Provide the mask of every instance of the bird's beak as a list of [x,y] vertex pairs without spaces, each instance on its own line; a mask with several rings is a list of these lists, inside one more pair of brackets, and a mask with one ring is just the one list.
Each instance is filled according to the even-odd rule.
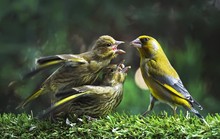
[[116,49],[115,52],[117,54],[125,54],[126,52],[124,50],[120,49]]
[[113,51],[114,50],[116,54],[122,54],[127,53],[125,51],[121,49],[117,49],[118,45],[125,43],[124,41],[115,41],[115,43],[113,47]]
[[130,45],[136,47],[137,48],[141,48],[142,46],[142,44],[139,38],[136,39],[131,42],[130,41]]
[[115,41],[115,45],[119,45],[125,43],[124,41]]

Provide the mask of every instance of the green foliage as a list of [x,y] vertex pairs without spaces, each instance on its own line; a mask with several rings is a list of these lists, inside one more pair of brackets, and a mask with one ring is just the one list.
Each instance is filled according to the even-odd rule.
[[132,115],[120,114],[116,113],[100,119],[89,121],[84,117],[84,118],[76,122],[71,122],[67,124],[61,121],[54,123],[47,121],[42,121],[32,118],[32,116],[24,114],[15,115],[13,114],[0,114],[0,134],[2,138],[67,138],[220,138],[220,114],[211,115],[207,115],[206,119],[210,126],[208,126],[200,122],[198,118],[194,117],[184,117],[182,114],[176,117],[168,116],[165,112],[158,115],[153,114],[146,117],[143,117],[139,115]]

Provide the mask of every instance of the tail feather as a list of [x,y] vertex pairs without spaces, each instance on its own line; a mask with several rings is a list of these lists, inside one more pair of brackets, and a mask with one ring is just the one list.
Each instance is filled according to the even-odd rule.
[[75,94],[62,99],[55,103],[50,107],[43,112],[42,114],[38,115],[38,119],[39,117],[40,119],[45,117],[52,112],[57,110],[59,107],[63,106],[69,102],[75,99],[88,93],[89,92],[82,92],[84,93]]
[[196,105],[200,110],[203,110],[203,108],[196,100],[191,97],[193,96],[190,96],[186,98],[191,104],[192,106]]
[[198,117],[199,117],[202,122],[209,126],[209,125],[206,121],[204,117],[196,110],[193,108],[191,108],[190,111],[196,115]]
[[16,107],[16,109],[21,108],[23,108],[29,103],[33,100],[40,96],[41,95],[45,92],[44,88],[42,88],[27,98],[21,103]]
[[203,108],[198,102],[194,101],[194,103],[192,104],[194,104],[201,110],[203,110]]
[[193,100],[193,104],[194,104],[201,110],[203,110],[203,108],[197,101]]

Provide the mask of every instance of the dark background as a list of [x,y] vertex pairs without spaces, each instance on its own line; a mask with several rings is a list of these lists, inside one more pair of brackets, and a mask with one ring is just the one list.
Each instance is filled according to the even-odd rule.
[[[220,23],[220,0],[184,0],[168,1],[158,0],[153,1],[147,0],[141,0],[137,1],[127,0],[98,0],[94,1],[90,0],[68,0],[62,1],[46,0],[0,0],[0,54],[1,58],[0,67],[0,90],[0,112],[12,112],[16,113],[25,111],[30,112],[31,109],[38,112],[46,105],[46,101],[45,97],[39,98],[24,110],[16,110],[15,108],[18,103],[39,87],[41,83],[52,71],[45,71],[34,78],[29,80],[15,90],[9,89],[8,85],[11,81],[20,79],[22,75],[34,67],[35,59],[42,56],[67,53],[77,54],[88,50],[93,42],[101,35],[109,34],[118,40],[131,41],[143,34],[152,36],[160,42],[170,61],[179,74],[185,86],[191,93],[194,98],[204,106],[203,114],[212,113],[216,113],[220,111],[220,94],[219,89],[220,67],[219,61],[220,57],[219,51]],[[134,73],[138,67],[139,61],[138,53],[135,49],[125,44],[120,47],[128,52],[112,61],[116,63],[123,59],[126,59],[126,64],[132,66],[125,84],[124,98],[117,111],[135,114],[140,113],[147,109],[149,101],[149,96],[148,92],[138,88],[134,81]],[[164,110],[171,111],[167,105],[160,104],[155,107],[155,111]]]

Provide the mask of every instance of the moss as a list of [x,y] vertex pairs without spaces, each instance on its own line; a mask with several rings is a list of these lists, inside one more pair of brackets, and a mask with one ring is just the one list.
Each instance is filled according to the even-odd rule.
[[209,127],[202,123],[200,121],[197,117],[185,117],[181,114],[175,117],[166,115],[168,113],[162,113],[159,115],[152,114],[145,117],[138,115],[131,115],[115,113],[107,116],[107,117],[95,120],[89,121],[85,118],[75,123],[74,122],[67,124],[63,121],[53,123],[49,121],[35,119],[31,116],[26,114],[0,114],[0,136],[4,138],[65,138],[131,138],[172,138],[220,138],[220,114],[213,115],[209,115],[205,118],[209,124]]

